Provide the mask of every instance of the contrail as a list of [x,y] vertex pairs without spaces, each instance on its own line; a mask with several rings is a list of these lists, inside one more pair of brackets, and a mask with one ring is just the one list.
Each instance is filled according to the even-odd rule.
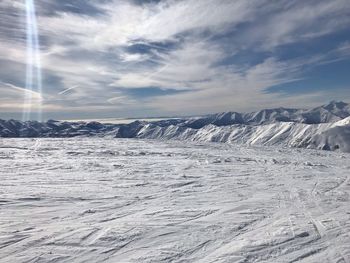
[[[42,75],[41,71],[40,50],[40,45],[39,41],[37,21],[34,0],[25,0],[26,10],[26,36],[27,52],[26,75],[26,92],[24,100],[24,105],[28,105],[23,107],[23,115],[22,117],[23,121],[30,120],[32,116],[33,91],[37,93],[42,94]],[[41,105],[38,105],[37,114],[37,118],[40,122],[42,119],[42,112]]]
[[60,95],[64,94],[69,91],[73,89],[80,87],[76,85],[77,86],[73,86],[62,91],[57,94]]

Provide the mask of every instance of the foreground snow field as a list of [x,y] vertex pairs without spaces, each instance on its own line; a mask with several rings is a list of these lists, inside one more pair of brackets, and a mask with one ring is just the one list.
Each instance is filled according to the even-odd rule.
[[252,147],[224,144],[171,141],[163,142],[148,140],[95,138],[74,138],[70,139],[0,139],[0,262],[330,262],[350,262],[350,205],[349,154],[323,151],[269,147]]

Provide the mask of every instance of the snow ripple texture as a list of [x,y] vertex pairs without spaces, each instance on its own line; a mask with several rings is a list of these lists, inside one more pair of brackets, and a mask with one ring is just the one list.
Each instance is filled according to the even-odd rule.
[[80,138],[70,139],[1,139],[0,144],[0,262],[318,262],[350,262],[350,245],[349,154],[323,151],[274,147],[243,146],[224,144],[105,138]]

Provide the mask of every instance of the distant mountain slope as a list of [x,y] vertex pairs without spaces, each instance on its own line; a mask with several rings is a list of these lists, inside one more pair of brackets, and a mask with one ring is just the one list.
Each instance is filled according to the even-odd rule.
[[231,142],[255,145],[279,145],[329,150],[338,150],[350,153],[350,107],[348,103],[332,101],[328,104],[308,110],[280,108],[263,110],[256,112],[243,114],[235,112],[218,113],[200,117],[171,120],[164,120],[153,122],[138,121],[128,124],[104,124],[97,122],[63,122],[51,120],[44,123],[33,121],[24,122],[13,120],[0,120],[0,137],[63,137],[86,136],[111,136],[121,138],[177,139],[182,140],[217,142]]
[[16,120],[0,120],[0,137],[27,137],[31,138],[36,137],[66,137],[83,136],[81,135],[90,136],[115,134],[121,125],[115,124],[102,124],[98,122],[62,122],[58,121],[50,120],[46,122],[28,121],[24,122]]
[[235,124],[235,125],[219,127],[211,124],[199,129],[194,129],[182,126],[174,126],[160,127],[153,124],[148,124],[141,129],[135,137],[139,138],[160,139],[174,139],[195,141],[210,142],[240,143],[252,145],[277,145],[328,150],[338,150],[346,152],[350,152],[350,116],[344,121],[342,120],[337,123],[310,124],[291,122],[276,122],[271,124],[255,125]]
[[191,128],[199,129],[209,124],[212,124],[218,126],[224,126],[236,124],[241,124],[258,125],[279,122],[294,122],[312,124],[334,122],[350,116],[350,106],[348,103],[332,101],[328,104],[308,110],[298,109],[282,108],[266,109],[255,112],[247,113],[228,112],[213,114],[201,117],[191,118],[181,125]]
[[[179,122],[175,125],[159,125],[156,123],[149,123],[136,128],[139,130],[133,137],[140,138],[163,139],[173,139],[197,141],[222,142],[231,142],[255,145],[278,145],[329,150],[338,150],[350,153],[350,107],[348,103],[332,101],[328,104],[309,110],[280,108],[263,110],[256,112],[243,114],[235,112],[230,112],[214,114],[201,117],[193,118]],[[124,137],[118,131],[116,137]]]
[[342,102],[339,102],[333,101],[328,104],[306,111],[301,114],[302,118],[302,122],[311,124],[320,123],[324,123],[337,121],[350,116],[350,105],[346,103]]

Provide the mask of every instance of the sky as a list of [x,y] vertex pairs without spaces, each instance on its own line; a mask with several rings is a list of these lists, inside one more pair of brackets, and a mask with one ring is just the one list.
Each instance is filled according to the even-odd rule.
[[[0,118],[24,118],[24,112],[31,113],[25,118],[38,119],[77,119],[169,116],[185,116],[227,111],[248,112],[264,108],[285,107],[311,108],[334,100],[350,101],[350,0],[249,0],[166,0],[162,1],[146,0],[0,0]],[[38,36],[35,42],[35,26]]]

